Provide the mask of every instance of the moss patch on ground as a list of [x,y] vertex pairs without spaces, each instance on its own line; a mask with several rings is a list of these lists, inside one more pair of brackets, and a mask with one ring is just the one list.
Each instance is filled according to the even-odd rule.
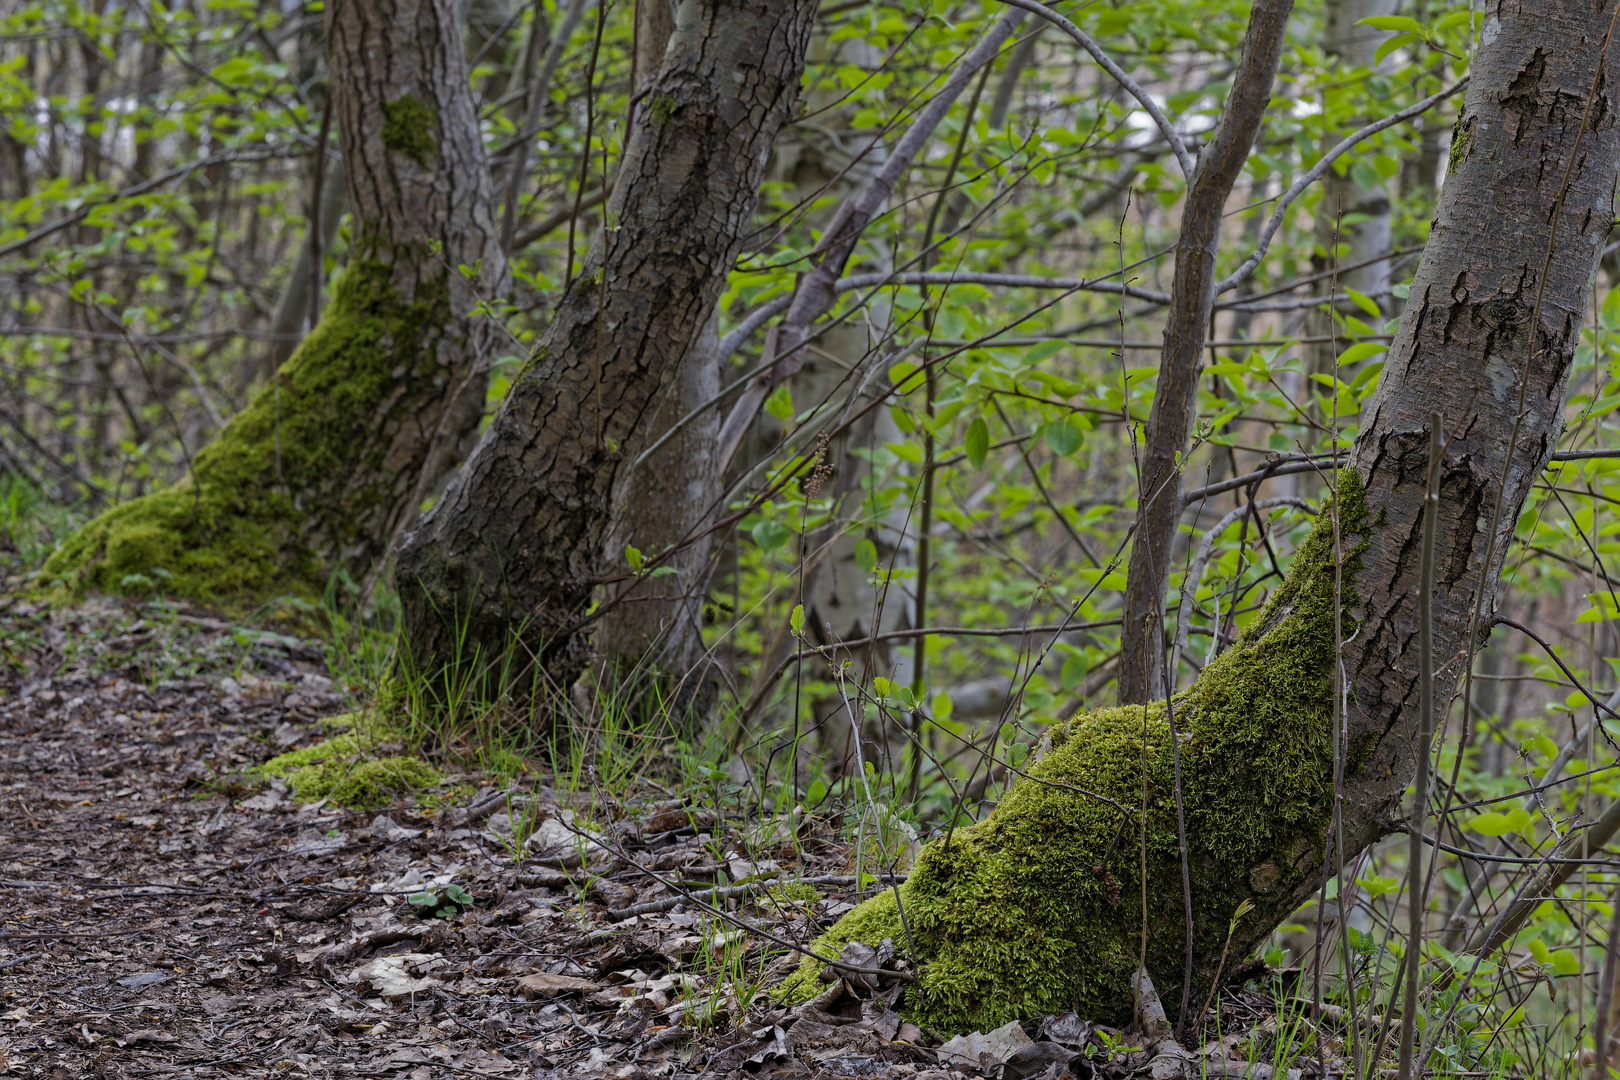
[[[907,1018],[942,1032],[989,1030],[1010,1020],[1072,1009],[1096,1021],[1123,1024],[1130,1020],[1143,923],[1142,830],[1145,775],[1148,970],[1180,974],[1185,938],[1168,724],[1162,704],[1101,709],[1054,727],[1051,750],[1018,781],[988,819],[927,845],[899,895],[887,890],[852,910],[815,944],[822,956],[835,957],[847,942],[892,939],[902,956],[913,944],[925,975],[907,994]],[[1244,897],[1294,881],[1322,850],[1331,794],[1331,700],[1328,676],[1334,648],[1334,560],[1330,515],[1325,512],[1261,617],[1172,704],[1181,742],[1181,768],[1194,891],[1196,948],[1218,954],[1230,915]],[[1342,633],[1355,630],[1355,580],[1370,523],[1358,475],[1351,471],[1341,481],[1341,532],[1345,549]],[[820,961],[809,956],[775,993],[784,1001],[804,1001],[822,989]]]
[[392,284],[391,262],[357,258],[344,274],[320,323],[278,373],[194,460],[191,474],[167,489],[121,504],[97,516],[66,541],[45,563],[41,580],[54,599],[73,600],[89,591],[142,593],[150,590],[152,578],[162,578],[164,591],[203,601],[243,605],[283,595],[318,597],[326,584],[329,557],[371,540],[377,508],[391,497],[396,478],[382,459],[388,444],[375,430],[378,412],[414,378],[433,377],[435,334],[450,318],[446,284],[422,283],[413,302],[402,302]]
[[360,724],[352,724],[350,730],[319,743],[274,757],[258,768],[262,774],[284,779],[301,801],[328,799],[335,804],[364,809],[380,808],[441,781],[437,769],[418,756],[378,752],[385,744],[385,734]]

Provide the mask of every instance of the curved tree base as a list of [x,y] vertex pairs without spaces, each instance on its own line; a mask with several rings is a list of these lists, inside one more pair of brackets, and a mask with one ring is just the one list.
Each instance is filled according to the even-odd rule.
[[[1186,937],[1169,727],[1163,703],[1100,710],[1052,728],[1050,750],[1024,774],[988,819],[930,843],[903,885],[857,906],[815,944],[821,955],[834,958],[848,941],[892,940],[899,955],[915,954],[923,976],[907,995],[909,1018],[940,1031],[988,1030],[1007,1021],[1071,1009],[1097,1021],[1127,1022],[1133,1007],[1132,977],[1144,955],[1168,1002],[1179,1002]],[[1326,511],[1258,623],[1174,701],[1193,892],[1195,982],[1208,983],[1239,901],[1255,899],[1263,919],[1321,865],[1332,787],[1330,665],[1334,650],[1332,528]],[[1343,474],[1341,526],[1345,545],[1343,634],[1354,632],[1354,576],[1369,523],[1356,473]],[[804,1000],[820,990],[821,962],[809,956],[776,993],[785,1000]]]
[[201,600],[244,604],[281,595],[319,596],[333,567],[356,561],[354,553],[379,550],[374,538],[388,536],[385,518],[402,485],[417,482],[387,458],[392,433],[414,422],[414,405],[444,397],[444,375],[434,357],[434,344],[451,316],[443,284],[421,283],[411,304],[399,301],[388,265],[358,260],[345,272],[319,325],[275,376],[193,461],[192,474],[169,488],[114,507],[88,522],[44,564],[44,585],[69,598],[93,590],[110,593],[162,591]]

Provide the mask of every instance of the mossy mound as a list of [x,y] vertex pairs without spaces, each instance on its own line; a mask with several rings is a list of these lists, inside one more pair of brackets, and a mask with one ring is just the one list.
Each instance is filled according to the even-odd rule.
[[450,317],[445,286],[422,284],[413,302],[400,301],[386,263],[357,258],[344,274],[320,323],[277,374],[193,461],[190,474],[170,488],[123,503],[97,516],[66,540],[44,564],[42,582],[61,599],[76,599],[91,589],[109,593],[150,591],[157,577],[164,591],[200,600],[229,603],[258,601],[281,595],[320,596],[333,554],[378,545],[376,510],[394,496],[398,476],[382,461],[389,439],[378,437],[377,417],[421,375],[431,382],[434,350],[429,339]]
[[[1147,962],[1168,1002],[1179,992],[1185,934],[1168,722],[1160,704],[1103,709],[1054,727],[1051,748],[984,821],[927,845],[899,894],[885,891],[852,910],[815,944],[822,956],[835,957],[847,942],[892,940],[902,956],[914,947],[925,974],[906,996],[907,1018],[942,1032],[988,1030],[1012,1020],[1072,1009],[1097,1022],[1127,1023],[1134,1003],[1129,978],[1139,963],[1144,920],[1141,824],[1146,775]],[[1329,818],[1332,781],[1330,667],[1334,647],[1332,531],[1325,512],[1259,621],[1175,701],[1195,913],[1195,947],[1218,955],[1232,911],[1245,896],[1283,888],[1319,858]],[[1347,471],[1342,483],[1341,529],[1346,549],[1342,633],[1354,632],[1354,578],[1370,525],[1358,476]],[[804,1001],[822,989],[820,961],[808,957],[776,992],[783,1001]]]
[[311,801],[328,798],[332,803],[362,809],[383,807],[440,781],[440,774],[428,762],[417,756],[376,753],[381,741],[375,734],[358,727],[322,742],[274,757],[259,768],[260,773],[285,779],[300,800]]

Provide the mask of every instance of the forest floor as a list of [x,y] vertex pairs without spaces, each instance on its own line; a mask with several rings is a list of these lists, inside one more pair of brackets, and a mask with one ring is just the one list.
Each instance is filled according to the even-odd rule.
[[[803,944],[857,901],[848,846],[827,822],[795,816],[788,844],[743,816],[734,821],[658,785],[612,795],[529,783],[516,797],[467,775],[448,776],[438,790],[463,792],[432,810],[433,794],[370,812],[298,801],[253,770],[273,755],[325,737],[316,720],[353,707],[325,667],[321,642],[245,628],[205,612],[105,603],[52,612],[0,596],[0,1075],[58,1078],[267,1076],[445,1078],[738,1076],[942,1080],[1128,1076],[1147,1063],[1146,1052],[1104,1052],[1132,1044],[1071,1014],[950,1042],[903,1022],[894,1008],[903,980],[836,981],[808,1006],[780,1008],[762,993],[799,959],[746,926]],[[1270,1015],[1264,996],[1233,988],[1222,1002],[1230,1025]],[[905,962],[878,956],[864,962],[902,968]]]

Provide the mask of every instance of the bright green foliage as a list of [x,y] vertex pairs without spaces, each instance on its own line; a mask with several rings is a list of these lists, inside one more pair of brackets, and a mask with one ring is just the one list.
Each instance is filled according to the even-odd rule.
[[[850,940],[913,942],[926,975],[907,1000],[911,1018],[941,1031],[988,1029],[1011,1020],[1074,1008],[1091,1019],[1127,1022],[1142,927],[1140,825],[1146,774],[1148,881],[1160,883],[1180,878],[1168,727],[1162,704],[1105,709],[1078,717],[1054,729],[1051,749],[985,821],[930,844],[900,891],[906,925],[891,890],[850,911],[817,945],[832,956]],[[1174,702],[1181,754],[1197,933],[1205,954],[1218,953],[1231,913],[1250,892],[1269,892],[1294,879],[1322,844],[1331,784],[1331,699],[1327,677],[1335,645],[1332,515],[1324,513],[1261,619]],[[1364,537],[1372,527],[1354,471],[1342,479],[1341,527],[1345,549],[1342,634],[1354,632],[1355,582]],[[1182,894],[1154,885],[1149,901],[1148,967],[1151,972],[1180,971]],[[779,992],[791,1001],[816,993],[820,964],[809,958]]]
[[393,101],[383,103],[384,123],[381,137],[385,146],[412,159],[419,165],[427,167],[437,152],[437,144],[432,134],[438,119],[431,105],[412,95],[405,95]]
[[[344,275],[320,324],[279,373],[194,461],[195,483],[189,475],[165,490],[119,505],[95,518],[64,543],[45,565],[45,579],[72,596],[94,589],[110,592],[138,590],[142,583],[125,584],[127,577],[165,570],[167,587],[179,595],[233,603],[286,593],[318,595],[327,580],[321,553],[360,531],[359,520],[385,497],[386,477],[373,469],[382,449],[369,434],[376,412],[399,384],[400,375],[432,360],[428,340],[450,315],[444,285],[423,283],[411,304],[399,301],[384,263],[356,260]],[[369,469],[377,480],[339,489],[333,477],[364,477]],[[315,517],[328,535],[311,537],[303,525]]]

